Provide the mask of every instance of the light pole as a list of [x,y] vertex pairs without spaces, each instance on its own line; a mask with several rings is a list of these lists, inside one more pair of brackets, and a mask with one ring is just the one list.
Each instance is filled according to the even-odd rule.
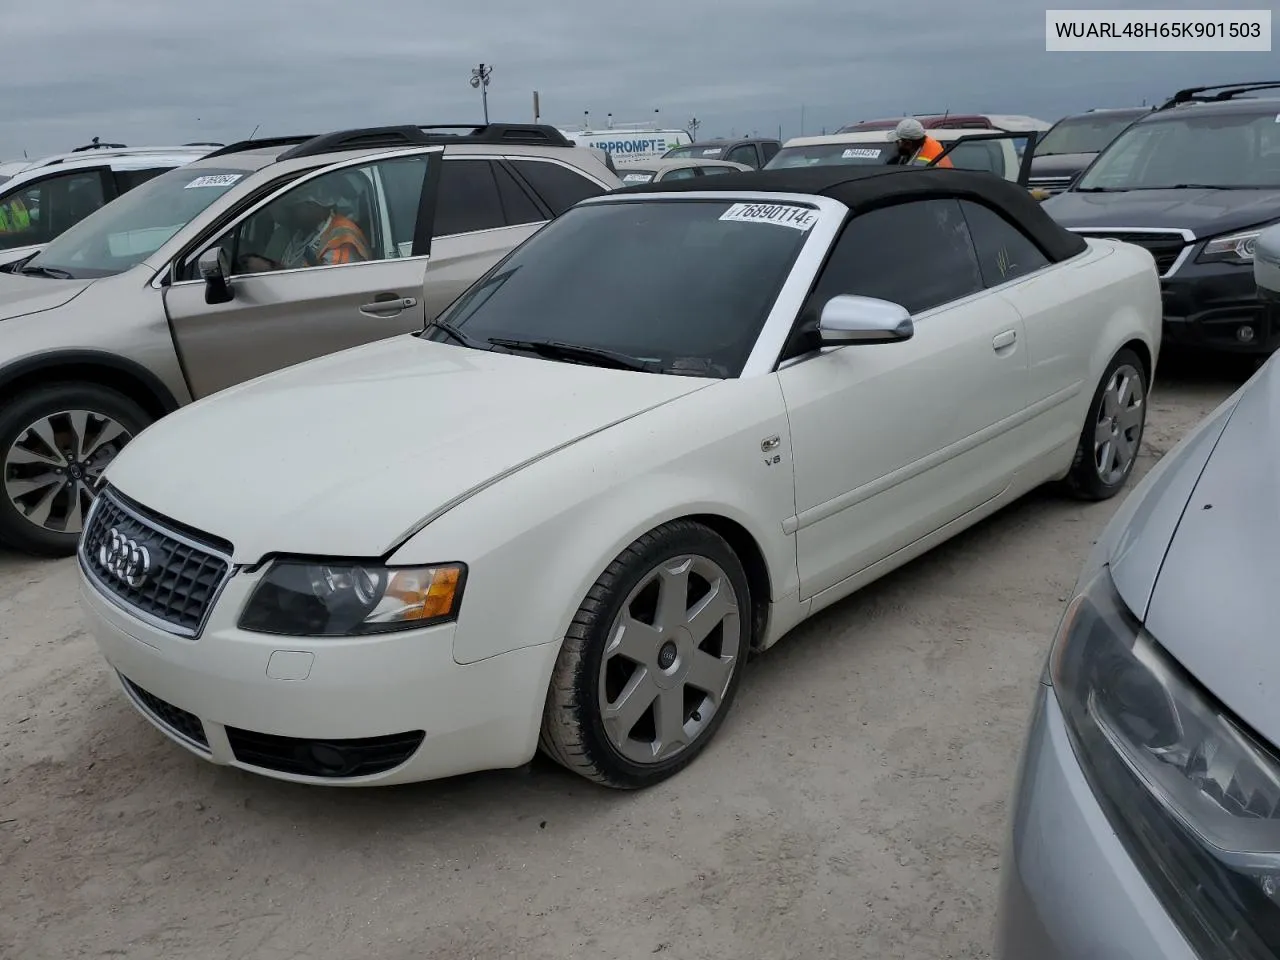
[[478,67],[472,69],[469,82],[472,88],[480,88],[482,95],[483,112],[485,125],[489,124],[489,118],[487,104],[487,89],[493,66],[480,63]]

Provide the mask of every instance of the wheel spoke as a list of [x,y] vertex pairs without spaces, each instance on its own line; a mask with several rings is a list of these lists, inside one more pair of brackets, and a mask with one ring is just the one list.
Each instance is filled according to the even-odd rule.
[[69,504],[65,526],[65,533],[82,533],[84,514],[84,500],[89,491],[86,485],[81,481],[77,481],[69,492],[71,500]]
[[86,455],[85,447],[87,439],[89,415],[88,411],[80,410],[68,412],[67,417],[71,431],[71,440],[70,453],[73,460],[83,460]]
[[1115,443],[1116,451],[1116,469],[1120,471],[1124,470],[1135,456],[1134,442],[1122,433],[1117,436]]
[[67,465],[64,451],[59,448],[51,424],[47,418],[29,427],[30,432],[35,434],[47,447],[57,459],[55,460],[59,466]]
[[603,719],[607,730],[613,742],[620,747],[624,746],[632,729],[653,703],[659,692],[647,668],[641,667],[635,671],[617,700],[607,706],[603,712]]
[[1141,425],[1143,418],[1143,410],[1141,402],[1137,402],[1130,406],[1127,406],[1120,414],[1118,420],[1121,431],[1127,431],[1132,429]]
[[128,433],[123,426],[112,420],[108,420],[101,427],[90,445],[83,451],[82,459],[93,456],[104,446],[122,437],[128,439]]
[[1096,462],[1100,474],[1104,479],[1111,469],[1110,465],[1114,457],[1114,445],[1113,440],[1109,439],[1100,446],[1097,453]]
[[658,650],[663,640],[662,634],[653,627],[626,615],[617,626],[605,653],[606,657],[621,655],[641,665],[649,666],[655,662]]
[[1116,417],[1119,413],[1122,405],[1119,397],[1120,385],[1115,379],[1104,393],[1102,406],[1104,415],[1110,418]]
[[689,576],[693,563],[692,558],[687,558],[663,567],[659,574],[660,588],[655,626],[664,632],[668,632],[686,623],[688,619],[688,598]]
[[1095,449],[1109,441],[1112,435],[1111,430],[1110,421],[1102,418],[1098,423],[1095,430]]
[[724,619],[736,610],[727,582],[722,578],[715,581],[707,595],[697,602],[689,613],[688,626],[695,644],[701,644]]
[[54,467],[60,467],[65,465],[65,461],[58,457],[50,456],[33,449],[15,446],[9,450],[7,461],[8,465],[44,465]]
[[686,679],[686,683],[708,694],[716,705],[720,703],[733,673],[735,657],[724,658],[715,656],[702,650],[694,652]]
[[45,490],[50,487],[56,488],[61,486],[64,482],[62,478],[52,474],[44,474],[34,478],[14,479],[6,481],[5,486],[7,492],[11,499],[23,497],[36,492]]
[[653,747],[655,759],[660,759],[674,752],[688,742],[684,729],[684,701],[682,689],[678,687],[661,692],[655,704],[655,723],[657,735]]
[[65,484],[59,483],[51,487],[32,509],[25,511],[26,518],[31,522],[42,527],[47,525],[54,501],[58,494],[65,488]]

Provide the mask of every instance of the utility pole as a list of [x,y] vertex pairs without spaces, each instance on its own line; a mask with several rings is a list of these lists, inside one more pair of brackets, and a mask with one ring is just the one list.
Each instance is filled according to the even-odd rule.
[[697,141],[698,130],[701,126],[701,122],[695,117],[689,120],[687,124],[689,134],[694,141]]
[[480,89],[482,96],[484,123],[489,124],[489,117],[487,103],[487,89],[490,83],[489,79],[492,71],[492,65],[487,66],[482,61],[477,68],[472,68],[471,75],[469,82],[472,87]]
[[533,93],[533,118],[536,125],[540,120],[540,105],[539,92],[535,90]]

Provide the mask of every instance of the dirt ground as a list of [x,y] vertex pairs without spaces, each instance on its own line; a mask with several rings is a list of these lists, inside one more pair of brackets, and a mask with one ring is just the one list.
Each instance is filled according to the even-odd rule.
[[[41,562],[0,553],[0,959],[23,960],[122,957],[132,960],[402,960],[630,960],[647,957],[878,960],[988,957],[1008,793],[1034,685],[1066,595],[1093,538],[1119,502],[1084,506],[1039,493],[800,627],[750,668],[733,713],[707,752],[679,777],[641,794],[622,794],[594,787],[539,759],[527,769],[411,786],[360,791],[302,788],[203,763],[169,742],[133,712],[113,686],[79,615],[73,561]],[[1236,368],[1206,371],[1199,365],[1165,368],[1151,401],[1143,471],[1245,378]]]

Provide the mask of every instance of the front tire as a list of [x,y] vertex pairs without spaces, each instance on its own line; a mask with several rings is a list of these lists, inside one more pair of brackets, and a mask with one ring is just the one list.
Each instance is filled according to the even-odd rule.
[[1126,348],[1119,351],[1108,365],[1095,392],[1070,471],[1064,483],[1066,490],[1077,499],[1100,501],[1113,497],[1123,489],[1136,463],[1144,431],[1147,405],[1147,384],[1142,362],[1134,352]]
[[704,749],[722,723],[734,699],[751,642],[751,596],[742,564],[728,543],[711,529],[691,521],[672,521],[644,535],[627,547],[592,586],[571,624],[554,669],[543,718],[540,748],[555,761],[590,780],[618,789],[636,789],[656,784],[683,769]]
[[0,409],[0,540],[15,549],[37,556],[60,557],[74,555],[93,494],[93,484],[124,445],[152,421],[138,403],[115,391],[92,384],[57,384],[20,394]]

